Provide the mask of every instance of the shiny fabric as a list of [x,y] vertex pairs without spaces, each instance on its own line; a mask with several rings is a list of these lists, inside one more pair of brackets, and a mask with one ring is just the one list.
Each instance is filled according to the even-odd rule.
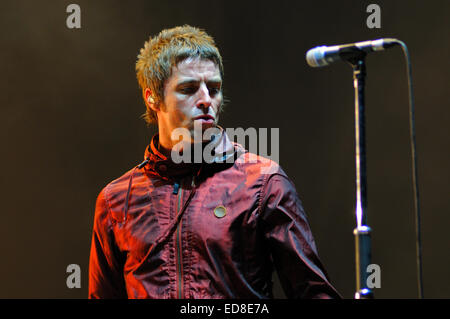
[[[287,298],[341,298],[328,280],[319,258],[310,228],[294,185],[279,166],[274,162],[246,151],[238,144],[231,142],[224,131],[214,145],[214,159],[213,163],[189,164],[175,164],[158,151],[158,136],[155,135],[145,153],[146,161],[107,185],[98,196],[95,213],[89,270],[89,298],[272,298],[272,270],[276,269]],[[231,164],[222,161],[231,157],[235,160]],[[271,166],[271,171],[263,170]]]

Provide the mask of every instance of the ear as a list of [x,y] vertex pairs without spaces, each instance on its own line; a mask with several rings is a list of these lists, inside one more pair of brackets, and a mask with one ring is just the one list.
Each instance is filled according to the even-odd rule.
[[159,107],[158,103],[156,103],[153,92],[148,88],[145,88],[143,94],[145,101],[146,106],[156,112],[159,111]]

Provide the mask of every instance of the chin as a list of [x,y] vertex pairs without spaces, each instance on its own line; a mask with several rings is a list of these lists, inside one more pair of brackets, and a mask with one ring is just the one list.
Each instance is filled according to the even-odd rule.
[[[204,138],[204,134],[206,130],[211,128],[215,128],[218,126],[217,125],[216,121],[210,121],[212,122],[206,121],[195,121],[194,125],[190,128],[191,139],[192,143],[203,141],[201,142],[208,142],[211,140],[207,138]],[[207,135],[215,134],[214,131],[212,132],[208,132]],[[198,134],[202,135],[200,136],[196,135]]]

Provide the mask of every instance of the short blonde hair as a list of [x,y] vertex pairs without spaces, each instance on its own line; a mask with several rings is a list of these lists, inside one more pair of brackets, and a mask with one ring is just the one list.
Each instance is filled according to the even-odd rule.
[[[177,66],[179,62],[191,57],[198,57],[213,61],[219,68],[222,79],[224,74],[222,58],[217,47],[212,37],[202,30],[188,25],[185,25],[163,30],[155,37],[150,37],[141,50],[136,63],[137,80],[142,90],[143,96],[145,100],[145,89],[148,88],[152,91],[154,100],[157,102],[163,101],[164,97],[164,83],[171,75],[172,71],[172,67]],[[147,107],[146,112],[143,116],[145,120],[148,124],[157,123],[156,113]]]

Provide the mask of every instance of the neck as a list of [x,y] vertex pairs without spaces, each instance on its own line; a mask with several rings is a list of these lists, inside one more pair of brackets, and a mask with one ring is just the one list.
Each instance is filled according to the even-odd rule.
[[[174,155],[173,152],[175,152],[176,156],[183,156],[184,150],[189,149],[190,151],[184,155],[191,156],[191,162],[199,160],[199,156],[203,159],[203,154],[205,147],[211,143],[214,143],[210,146],[215,150],[218,143],[220,142],[221,138],[220,139],[221,133],[220,128],[216,128],[218,129],[218,133],[212,136],[210,140],[200,141],[202,142],[196,142],[189,140],[183,141],[182,139],[179,141],[173,141],[171,140],[164,142],[163,136],[159,134],[155,140],[153,146],[160,154],[169,159]],[[211,152],[212,149],[208,151]]]
[[158,144],[157,148],[159,152],[165,156],[165,157],[170,158],[171,154],[171,147],[170,149],[163,146],[159,143]]
[[[159,130],[158,144],[157,147],[162,154],[166,156],[170,156],[171,152],[175,147],[177,152],[180,148],[182,149],[186,146],[190,144],[191,148],[195,144],[201,144],[204,146],[209,143],[216,138],[217,139],[221,134],[221,127],[214,127],[217,131],[208,139],[204,141],[203,138],[198,139],[198,140],[194,137],[196,132],[189,132],[192,134],[186,139],[182,139],[187,137],[185,136],[180,136],[179,140],[171,140],[172,131],[170,134],[165,130]],[[204,131],[201,131],[202,136]]]

